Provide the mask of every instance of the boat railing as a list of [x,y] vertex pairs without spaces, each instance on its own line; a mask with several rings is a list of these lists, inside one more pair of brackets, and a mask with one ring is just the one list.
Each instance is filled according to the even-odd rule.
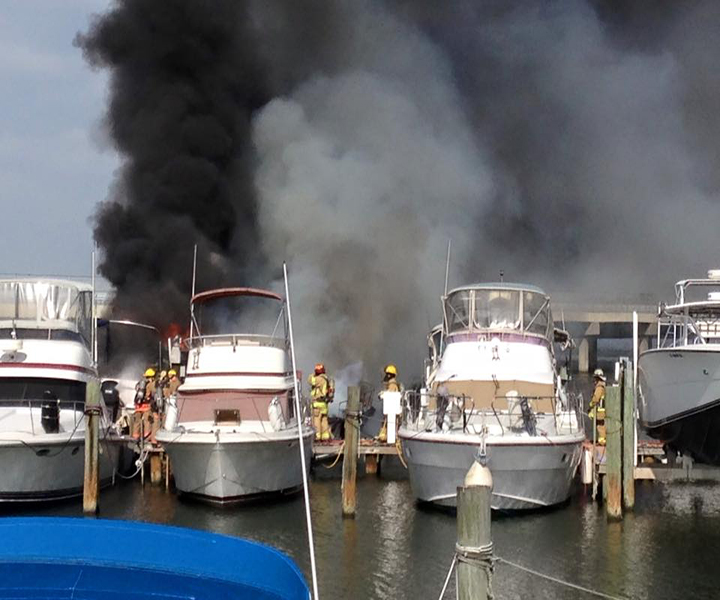
[[286,338],[263,334],[256,334],[235,333],[231,334],[222,334],[193,336],[185,340],[186,345],[191,348],[202,347],[214,345],[229,345],[233,347],[240,346],[270,346],[285,350],[288,346],[288,342]]
[[[504,395],[491,399],[489,406],[477,407],[474,399],[468,395],[447,395],[413,390],[404,392],[402,407],[402,422],[406,428],[422,431],[435,431],[460,432],[470,434],[480,434],[487,431],[489,426],[498,425],[501,435],[524,433],[533,436],[543,436],[560,433],[579,433],[583,430],[582,409],[582,395],[569,394],[562,398],[554,396],[516,396],[514,409],[500,407],[497,403],[508,400]],[[536,411],[533,405],[546,400],[551,402],[552,410],[548,412]]]
[[84,417],[85,405],[85,401],[56,400],[34,399],[6,398],[0,400],[0,409],[27,408],[28,412],[30,427],[30,434],[35,435],[45,433],[44,429],[37,430],[36,425],[36,419],[42,423],[43,411],[49,407],[58,409],[58,420],[63,411],[72,411],[73,417],[73,432],[77,429]]

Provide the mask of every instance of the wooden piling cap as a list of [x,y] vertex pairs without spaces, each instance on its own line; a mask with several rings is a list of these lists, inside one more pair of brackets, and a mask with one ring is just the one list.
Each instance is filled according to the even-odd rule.
[[493,485],[492,477],[490,469],[486,466],[484,466],[475,460],[466,475],[464,482],[464,487],[471,487],[475,486],[482,487],[487,487],[492,489]]

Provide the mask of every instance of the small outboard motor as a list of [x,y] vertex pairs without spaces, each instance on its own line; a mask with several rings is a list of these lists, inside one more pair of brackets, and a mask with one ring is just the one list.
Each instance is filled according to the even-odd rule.
[[118,382],[113,380],[107,380],[102,382],[101,387],[101,391],[104,402],[110,413],[112,422],[116,421],[118,412],[120,407],[120,397],[117,388]]
[[43,398],[41,406],[41,423],[45,433],[59,433],[60,410],[57,396],[49,390],[46,390],[43,394]]
[[522,418],[525,429],[530,436],[537,436],[536,423],[536,417],[529,403],[527,398],[523,397],[520,400],[520,406],[522,414]]

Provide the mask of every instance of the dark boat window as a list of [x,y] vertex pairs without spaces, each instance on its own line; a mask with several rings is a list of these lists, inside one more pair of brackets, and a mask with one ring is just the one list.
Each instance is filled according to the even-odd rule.
[[57,379],[35,378],[0,378],[0,402],[4,405],[11,404],[15,401],[24,401],[31,400],[41,402],[47,390],[61,402],[61,406],[65,403],[85,402],[85,382]]
[[207,336],[212,335],[242,334],[271,336],[280,338],[284,338],[284,307],[282,303],[273,299],[242,295],[221,297],[204,302],[195,306],[195,316],[201,335]]

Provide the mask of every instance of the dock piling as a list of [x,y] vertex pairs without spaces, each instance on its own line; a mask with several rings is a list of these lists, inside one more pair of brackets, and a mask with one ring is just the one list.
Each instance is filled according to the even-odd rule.
[[487,467],[475,461],[466,475],[464,486],[457,489],[457,542],[456,546],[457,564],[457,600],[487,600],[491,593],[492,552],[491,517],[492,477],[490,471]]
[[163,478],[163,472],[162,464],[163,458],[160,452],[152,452],[150,459],[150,463],[151,483],[155,485],[161,483]]
[[98,381],[89,381],[86,387],[86,393],[85,416],[86,420],[85,437],[85,450],[83,496],[83,513],[88,514],[95,514],[98,509],[99,483],[99,422],[101,409],[100,404],[100,389]]
[[345,420],[345,441],[343,454],[342,485],[342,512],[344,517],[354,517],[356,510],[356,486],[358,451],[360,397],[360,388],[356,386],[349,386],[347,393],[347,402]]
[[607,387],[605,402],[606,417],[605,421],[607,430],[606,437],[606,465],[607,470],[603,487],[607,490],[606,514],[609,520],[622,520],[622,425],[621,388],[617,386]]
[[635,443],[635,393],[634,386],[633,365],[625,360],[621,366],[623,398],[622,424],[622,445],[623,493],[623,506],[625,510],[633,510],[635,501],[635,489],[634,485],[635,475],[635,460],[636,456]]
[[377,454],[365,454],[365,474],[377,474],[379,465],[380,456]]

